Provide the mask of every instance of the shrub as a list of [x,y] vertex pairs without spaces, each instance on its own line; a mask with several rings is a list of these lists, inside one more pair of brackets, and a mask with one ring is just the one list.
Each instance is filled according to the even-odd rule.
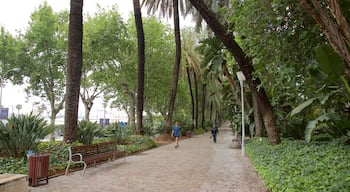
[[84,120],[83,120],[78,123],[78,141],[83,144],[91,144],[93,141],[95,137],[103,136],[102,135],[102,128],[95,122],[91,122]]
[[146,136],[136,135],[131,135],[127,140],[127,144],[126,149],[128,152],[129,153],[138,152],[136,151],[141,151],[152,148],[157,146],[157,145],[150,137]]
[[48,135],[53,132],[54,129],[53,126],[49,126],[44,119],[39,117],[38,115],[33,115],[31,112],[29,115],[25,115],[13,116],[8,119],[6,123],[0,122],[0,145],[4,151],[6,153],[10,156],[15,157],[25,157],[25,151],[31,149],[35,150],[40,141]]
[[49,154],[50,156],[50,171],[56,170],[60,170],[64,169],[67,165],[68,156],[69,156],[68,148],[69,144],[66,144],[62,142],[56,141],[52,141],[48,142],[41,142],[38,146],[38,152],[36,153],[43,154]]
[[123,126],[118,123],[112,123],[114,124],[110,124],[105,131],[105,135],[108,137],[114,138],[112,139],[116,141],[117,141],[118,144],[121,144],[125,142],[127,137],[131,135],[131,131],[133,131],[127,126]]
[[27,174],[28,170],[27,165],[27,159],[23,157],[22,158],[4,157],[0,157],[0,174],[8,173],[19,174]]

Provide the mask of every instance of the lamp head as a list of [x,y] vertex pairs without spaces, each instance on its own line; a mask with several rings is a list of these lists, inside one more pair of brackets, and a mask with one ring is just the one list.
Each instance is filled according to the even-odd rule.
[[242,71],[238,71],[236,74],[239,81],[245,81],[246,80],[245,76]]

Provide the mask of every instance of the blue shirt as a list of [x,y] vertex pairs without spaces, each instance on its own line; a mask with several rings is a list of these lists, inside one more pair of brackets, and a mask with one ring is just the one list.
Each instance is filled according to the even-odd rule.
[[173,128],[173,131],[174,137],[179,137],[180,136],[180,132],[181,128],[180,126],[176,126],[176,124]]

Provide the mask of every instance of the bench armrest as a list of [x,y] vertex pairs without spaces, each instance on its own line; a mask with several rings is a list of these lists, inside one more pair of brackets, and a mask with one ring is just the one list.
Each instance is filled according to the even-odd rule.
[[80,156],[80,160],[78,161],[82,161],[83,157],[81,153],[74,153],[76,154],[72,154],[72,157],[71,159],[74,163],[73,159],[73,156]]

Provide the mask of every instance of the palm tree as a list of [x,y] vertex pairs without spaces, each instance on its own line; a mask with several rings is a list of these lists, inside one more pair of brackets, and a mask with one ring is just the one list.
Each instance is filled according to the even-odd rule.
[[[181,43],[180,32],[179,9],[179,0],[143,0],[141,5],[145,5],[148,9],[148,13],[153,12],[159,11],[164,17],[166,13],[167,13],[173,17],[174,25],[174,30],[176,46],[176,52],[174,65],[173,74],[172,88],[170,97],[169,101],[167,121],[166,123],[166,127],[164,131],[164,133],[170,133],[170,129],[172,122],[172,118],[174,109],[178,83],[180,67],[181,59]],[[186,5],[184,0],[180,0],[180,6],[181,10],[185,11],[184,6]]]
[[70,16],[68,42],[68,50],[67,69],[66,86],[65,109],[65,121],[64,141],[68,143],[74,142],[77,138],[78,107],[79,103],[80,83],[81,79],[82,67],[82,51],[83,29],[83,19],[82,14],[83,4],[83,0],[70,0]]
[[[195,50],[197,45],[196,39],[193,31],[189,30],[184,30],[182,34],[182,47],[184,54],[184,55],[186,62],[186,70],[187,78],[189,85],[191,99],[192,105],[191,114],[192,112],[192,128],[197,128],[198,126],[199,108],[198,84],[198,80],[200,79],[201,74],[200,65],[201,61],[201,57],[199,53]],[[196,100],[194,102],[192,87],[191,77],[191,73],[192,71],[193,81],[194,79],[195,96]]]
[[[233,34],[229,32],[227,27],[221,24],[217,18],[215,13],[208,8],[201,0],[189,0],[191,3],[201,15],[215,34],[221,41],[226,47],[231,54],[232,54],[246,78],[249,86],[252,93],[252,96],[257,98],[259,106],[258,105],[259,110],[263,116],[264,123],[266,128],[270,144],[279,144],[281,141],[279,133],[276,126],[276,122],[271,104],[264,89],[260,86],[261,82],[259,78],[255,77],[253,79],[254,69],[252,59],[245,54],[242,49],[235,40],[235,38]],[[259,85],[260,87],[258,91]]]
[[134,12],[137,33],[138,43],[138,68],[137,99],[137,117],[136,134],[143,134],[142,118],[143,114],[144,92],[144,80],[145,58],[145,46],[144,33],[142,21],[141,10],[140,4],[139,0],[133,0]]

